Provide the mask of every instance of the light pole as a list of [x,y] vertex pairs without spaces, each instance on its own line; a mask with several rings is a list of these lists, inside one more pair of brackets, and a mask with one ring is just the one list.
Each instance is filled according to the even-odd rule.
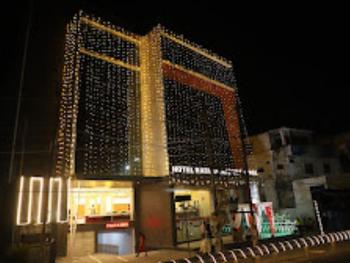
[[[19,121],[20,114],[22,101],[22,95],[24,83],[24,79],[27,61],[27,57],[29,42],[30,35],[32,24],[33,4],[33,0],[30,0],[29,7],[28,23],[27,24],[25,36],[23,53],[21,65],[21,71],[20,76],[19,87],[17,97],[17,101],[14,126],[12,138],[11,151],[10,159],[9,163],[8,180],[8,184],[10,185],[10,189],[13,182],[13,170],[16,151],[17,140]],[[12,221],[14,221],[10,224],[11,234],[11,244],[14,245],[15,239],[15,230],[16,226],[15,217],[15,209],[12,213]],[[23,152],[21,158],[20,168],[22,171],[23,156]],[[16,194],[12,199],[14,204],[16,204]],[[16,208],[16,205],[11,206]],[[18,191],[12,191],[15,193]],[[26,133],[26,126],[25,131]]]

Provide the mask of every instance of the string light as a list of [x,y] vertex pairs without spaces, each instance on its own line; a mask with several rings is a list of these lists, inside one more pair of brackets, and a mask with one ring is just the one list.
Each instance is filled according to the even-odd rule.
[[[83,177],[112,177],[120,175],[168,176],[174,165],[187,165],[222,170],[243,168],[243,149],[240,139],[239,119],[243,117],[237,111],[237,93],[235,79],[231,62],[180,36],[173,33],[159,25],[145,36],[137,36],[98,18],[79,12],[68,26],[67,34],[60,117],[60,126],[58,140],[59,150],[56,167],[57,175],[69,177],[75,173]],[[216,184],[227,185],[240,182],[230,179],[218,174]],[[206,184],[207,178],[198,177],[188,181],[195,184]],[[188,182],[187,178],[176,176],[175,182]]]
[[[134,102],[138,100],[139,92],[139,50],[138,46],[139,40],[134,36],[105,22],[80,12],[69,25],[66,38],[65,66],[63,79],[62,96],[62,113],[60,117],[61,128],[58,140],[61,147],[58,154],[57,171],[58,175],[70,176],[76,173],[84,177],[88,176],[105,177],[119,175],[127,175],[140,173],[140,164],[130,161],[140,157],[139,126],[139,113]],[[124,169],[127,165],[131,169]]]

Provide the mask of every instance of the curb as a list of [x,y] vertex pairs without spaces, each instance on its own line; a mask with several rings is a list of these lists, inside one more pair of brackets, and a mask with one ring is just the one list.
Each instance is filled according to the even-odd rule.
[[210,253],[203,255],[196,254],[194,257],[189,258],[177,259],[178,260],[173,259],[165,261],[160,261],[157,263],[220,263],[233,261],[237,262],[240,260],[250,258],[260,257],[269,255],[273,253],[277,254],[281,252],[292,251],[290,250],[319,246],[324,244],[331,243],[346,241],[350,240],[350,230],[334,232],[322,235],[315,235],[297,238],[289,240],[274,242],[253,246],[237,249],[233,249],[225,250],[214,253]]

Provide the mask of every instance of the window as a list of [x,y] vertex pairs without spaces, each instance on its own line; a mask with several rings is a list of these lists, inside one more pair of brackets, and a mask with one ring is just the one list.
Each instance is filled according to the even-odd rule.
[[280,170],[284,169],[284,165],[282,164],[277,164],[277,169]]
[[305,166],[305,173],[308,174],[313,174],[314,173],[314,169],[313,164],[309,163],[306,163]]
[[323,163],[323,170],[325,174],[327,174],[331,173],[331,169],[330,164],[326,163]]
[[257,169],[257,173],[264,173],[264,168],[261,167]]

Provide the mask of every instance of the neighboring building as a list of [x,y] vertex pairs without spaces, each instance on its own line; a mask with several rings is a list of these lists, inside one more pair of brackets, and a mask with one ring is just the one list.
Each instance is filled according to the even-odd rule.
[[[137,232],[145,233],[148,247],[169,247],[185,240],[185,222],[189,216],[193,223],[190,231],[193,239],[200,238],[199,227],[202,219],[211,215],[214,209],[214,195],[220,200],[228,200],[234,186],[240,192],[245,181],[240,172],[243,167],[243,158],[233,70],[230,62],[158,26],[145,36],[139,36],[79,12],[68,25],[67,29],[62,86],[60,92],[59,121],[54,158],[55,174],[46,178],[25,173],[19,180],[20,187],[18,203],[16,237],[19,242],[32,235],[39,235],[45,231],[56,238],[58,255],[78,255],[99,252],[122,254],[133,253],[137,238]],[[185,204],[174,201],[188,198],[192,199]]]
[[339,160],[340,172],[337,174],[333,174],[326,176],[327,183],[327,187],[319,187],[311,189],[313,201],[317,202],[320,218],[319,222],[322,222],[323,228],[325,232],[337,231],[350,228],[350,206],[348,201],[350,196],[350,140],[350,132],[340,134],[328,136],[320,136],[317,140],[319,144],[329,148],[333,148],[336,156]]
[[292,216],[309,217],[314,218],[314,213],[310,188],[318,186],[327,185],[327,178],[335,177],[341,174],[341,170],[337,156],[333,147],[317,143],[313,132],[311,131],[287,128],[281,128],[272,130],[250,137],[250,143],[252,144],[253,152],[249,159],[250,167],[256,168],[261,176],[263,200],[272,201],[274,205],[275,210],[288,212]]
[[346,189],[350,189],[350,133],[343,133],[339,134],[330,136],[324,136],[319,139],[319,142],[324,145],[334,148],[340,164],[341,173],[336,177],[329,178],[328,182],[330,187],[334,189],[339,189],[343,190]]

